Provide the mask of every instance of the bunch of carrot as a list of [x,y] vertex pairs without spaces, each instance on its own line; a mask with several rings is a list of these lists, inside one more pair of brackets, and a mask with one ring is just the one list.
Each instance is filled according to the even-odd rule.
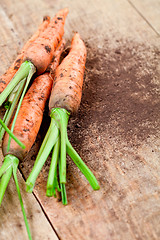
[[[43,22],[40,26],[38,30],[27,43],[16,60],[6,73],[0,79],[1,84],[0,87],[0,105],[8,98],[7,106],[7,110],[2,123],[7,131],[4,136],[4,129],[0,129],[1,138],[3,138],[2,147],[4,158],[4,162],[0,170],[0,175],[1,179],[0,186],[0,205],[11,175],[13,174],[17,188],[26,225],[29,238],[31,240],[31,236],[18,184],[16,173],[19,162],[23,160],[31,148],[36,138],[42,121],[46,101],[50,95],[49,106],[51,121],[50,126],[48,130],[38,154],[33,168],[26,182],[26,191],[32,192],[36,179],[51,151],[53,150],[47,185],[47,196],[56,196],[56,189],[61,192],[63,205],[67,205],[67,197],[65,188],[66,180],[66,154],[68,154],[88,180],[94,190],[98,190],[99,186],[95,177],[74,149],[68,139],[67,132],[67,126],[70,114],[78,110],[80,104],[82,93],[83,78],[84,74],[86,57],[86,48],[78,33],[74,34],[72,41],[70,50],[68,54],[59,65],[61,54],[64,48],[65,41],[62,39],[64,32],[64,27],[65,19],[68,13],[68,9],[61,9],[51,21],[49,17],[45,17]],[[40,75],[33,82],[27,93],[26,92],[30,81],[34,73]],[[12,116],[12,120],[9,129],[4,125],[9,123]],[[16,106],[17,108],[13,117],[13,113]]]

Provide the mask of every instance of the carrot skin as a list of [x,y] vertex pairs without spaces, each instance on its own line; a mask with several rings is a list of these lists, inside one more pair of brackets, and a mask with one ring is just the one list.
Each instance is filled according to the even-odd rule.
[[14,76],[18,70],[24,59],[24,54],[27,49],[32,42],[38,37],[40,33],[44,31],[48,26],[48,25],[50,22],[50,18],[49,16],[45,16],[43,19],[43,21],[38,28],[38,29],[33,35],[26,43],[11,66],[9,68],[1,77],[0,75],[0,94],[3,91]]
[[78,33],[76,33],[72,39],[71,48],[69,53],[58,67],[56,70],[55,75],[54,82],[49,102],[49,108],[51,112],[51,109],[57,107],[64,108],[70,112],[72,113],[77,111],[79,107],[81,100],[82,93],[83,77],[85,68],[86,56],[86,48]]
[[37,74],[41,74],[45,71],[52,60],[53,55],[64,33],[64,26],[66,17],[68,13],[68,9],[66,8],[61,10],[60,10],[52,20],[46,29],[40,35],[29,47],[25,53],[25,55],[24,60],[28,60],[31,61],[36,68],[37,70]]

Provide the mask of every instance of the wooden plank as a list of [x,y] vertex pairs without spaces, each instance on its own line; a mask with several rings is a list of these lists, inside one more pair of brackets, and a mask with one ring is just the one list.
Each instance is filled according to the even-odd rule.
[[148,23],[155,32],[160,36],[160,1],[158,0],[146,0],[142,1],[134,0],[128,0],[136,10]]
[[[93,192],[86,180],[69,159],[67,166],[67,191],[69,204],[65,207],[53,198],[45,198],[46,184],[50,162],[49,158],[37,180],[34,191],[60,238],[65,240],[70,239],[110,239],[114,240],[129,239],[159,239],[160,213],[159,182],[160,184],[159,150],[160,143],[158,139],[159,129],[159,113],[158,109],[159,99],[158,93],[160,69],[158,64],[160,47],[157,35],[128,2],[124,0],[119,1],[102,0],[100,6],[99,1],[69,1],[67,2],[70,12],[66,24],[66,39],[70,41],[74,31],[78,31],[86,43],[88,52],[83,95],[80,109],[76,116],[72,116],[69,125],[69,137],[73,145],[99,180],[101,187],[101,191]],[[35,16],[40,20],[45,12],[50,15],[61,7],[66,7],[66,1],[52,1],[38,1],[37,9],[34,1],[23,1],[26,10],[23,14],[24,21],[30,22],[28,15]],[[45,120],[43,124],[36,142],[28,156],[20,166],[26,179],[33,165],[35,157],[49,121]],[[17,1],[8,1],[2,1],[7,15],[14,10]],[[22,15],[20,10],[24,6],[17,4],[17,18],[21,19]],[[16,29],[19,35],[23,34],[23,27]],[[12,23],[16,26],[14,16]]]

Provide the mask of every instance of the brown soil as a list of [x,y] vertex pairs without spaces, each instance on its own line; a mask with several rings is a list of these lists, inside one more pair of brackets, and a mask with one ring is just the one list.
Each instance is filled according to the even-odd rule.
[[157,133],[159,126],[159,116],[160,118],[159,108],[158,75],[158,58],[160,58],[160,52],[156,49],[142,45],[138,45],[134,42],[130,43],[122,41],[117,41],[117,47],[114,49],[109,49],[107,45],[107,40],[102,49],[94,49],[90,46],[88,46],[88,56],[86,66],[86,72],[81,106],[77,115],[70,120],[69,128],[70,130],[70,137],[75,144],[80,146],[84,138],[86,133],[88,134],[87,128],[96,123],[100,135],[106,130],[111,137],[117,137],[124,141],[132,141],[137,140],[142,141],[151,135]]

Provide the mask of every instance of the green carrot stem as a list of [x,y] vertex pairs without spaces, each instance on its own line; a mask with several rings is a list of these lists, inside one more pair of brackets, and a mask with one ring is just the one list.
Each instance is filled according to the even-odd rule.
[[[61,146],[60,155],[61,168],[60,171],[60,183],[66,183],[66,137],[67,129],[67,125],[65,120],[67,120],[63,117],[63,113],[60,118],[60,125],[61,139],[61,143],[60,148]],[[68,124],[68,121],[67,122]]]
[[[13,89],[8,98],[8,102],[12,104],[13,104],[14,101],[17,95],[17,93],[21,93],[24,87],[26,80],[26,78],[24,78],[24,79],[20,81],[14,89]],[[21,94],[18,94],[18,98],[19,96]]]
[[13,166],[13,174],[14,178],[17,191],[19,199],[22,212],[26,228],[29,240],[32,240],[31,234],[27,218],[24,207],[22,197],[20,192],[20,188],[18,182],[17,175],[17,171],[18,163],[17,165],[14,161]]
[[12,175],[12,167],[9,167],[9,169],[8,167],[2,176],[0,180],[0,207],[3,199],[3,197],[5,192],[8,185],[10,179]]
[[97,180],[94,175],[82,160],[78,154],[72,146],[68,139],[68,136],[66,141],[67,143],[67,152],[68,154],[77,166],[79,169],[84,175],[87,179],[91,186],[94,190],[99,190],[100,188],[99,184],[98,184]]
[[51,118],[55,119],[55,121],[59,127],[60,128],[61,140],[60,160],[61,164],[60,173],[60,183],[66,183],[66,141],[67,127],[69,116],[69,115],[68,111],[62,108],[55,108],[51,110]]
[[[60,183],[61,194],[62,200],[63,205],[67,205],[68,203],[67,199],[67,195],[65,185],[65,183]],[[61,162],[59,159],[58,163],[59,167],[59,176],[61,172]]]
[[[53,147],[57,141],[59,135],[59,131],[55,124],[54,123],[54,127],[52,129],[48,129],[50,130],[50,135],[49,135],[44,148],[43,147],[43,151],[41,151],[41,155],[39,155],[39,156],[36,160],[32,170],[26,182],[26,191],[28,192],[32,192],[36,179],[43,166],[51,151]],[[52,125],[52,120],[51,123]]]
[[[11,132],[13,132],[17,117],[22,103],[22,101],[26,92],[31,79],[36,70],[33,64],[31,64],[30,69],[30,71],[28,73],[26,83],[24,87],[23,91],[18,104],[16,112],[14,116],[14,117],[11,128]],[[7,152],[8,152],[10,147],[11,137],[9,137],[7,148]]]
[[[10,121],[14,111],[16,107],[18,101],[22,92],[25,82],[26,81],[22,80],[23,81],[18,84],[19,86],[18,91],[17,91],[15,95],[14,93],[14,99],[11,99],[14,101],[10,102],[9,100],[9,105],[7,110],[6,111],[4,116],[3,121],[7,127]],[[5,130],[6,129],[2,128],[0,130],[0,139],[1,141],[4,135],[5,131]]]
[[61,192],[62,200],[63,205],[67,205],[68,204],[66,191],[65,184],[64,183],[60,183],[61,188]]
[[13,139],[20,147],[24,149],[25,147],[25,145],[11,132],[9,128],[5,125],[1,119],[0,118],[0,123],[8,134],[12,137],[10,138],[14,138]]
[[47,183],[47,188],[46,195],[49,197],[53,196],[53,193],[56,198],[56,196],[55,189],[58,188],[57,177],[57,167],[59,155],[60,141],[59,139],[58,139],[54,147],[52,154],[50,169],[49,171]]
[[0,95],[0,106],[1,106],[12,91],[21,80],[27,77],[32,67],[34,67],[35,68],[33,64],[31,62],[27,61],[23,62],[25,63],[22,63],[19,69],[11,81]]
[[2,200],[6,189],[12,174],[13,167],[13,163],[17,164],[18,167],[19,160],[14,156],[9,154],[5,156],[4,161],[1,168],[0,169],[1,184],[0,185],[0,206],[2,201]]
[[48,130],[43,141],[37,156],[36,158],[35,165],[37,161],[38,163],[38,160],[41,155],[41,154],[45,148],[46,146],[46,144],[50,135],[50,133],[54,127],[55,125],[56,127],[55,122],[55,121],[51,119],[50,125]]

